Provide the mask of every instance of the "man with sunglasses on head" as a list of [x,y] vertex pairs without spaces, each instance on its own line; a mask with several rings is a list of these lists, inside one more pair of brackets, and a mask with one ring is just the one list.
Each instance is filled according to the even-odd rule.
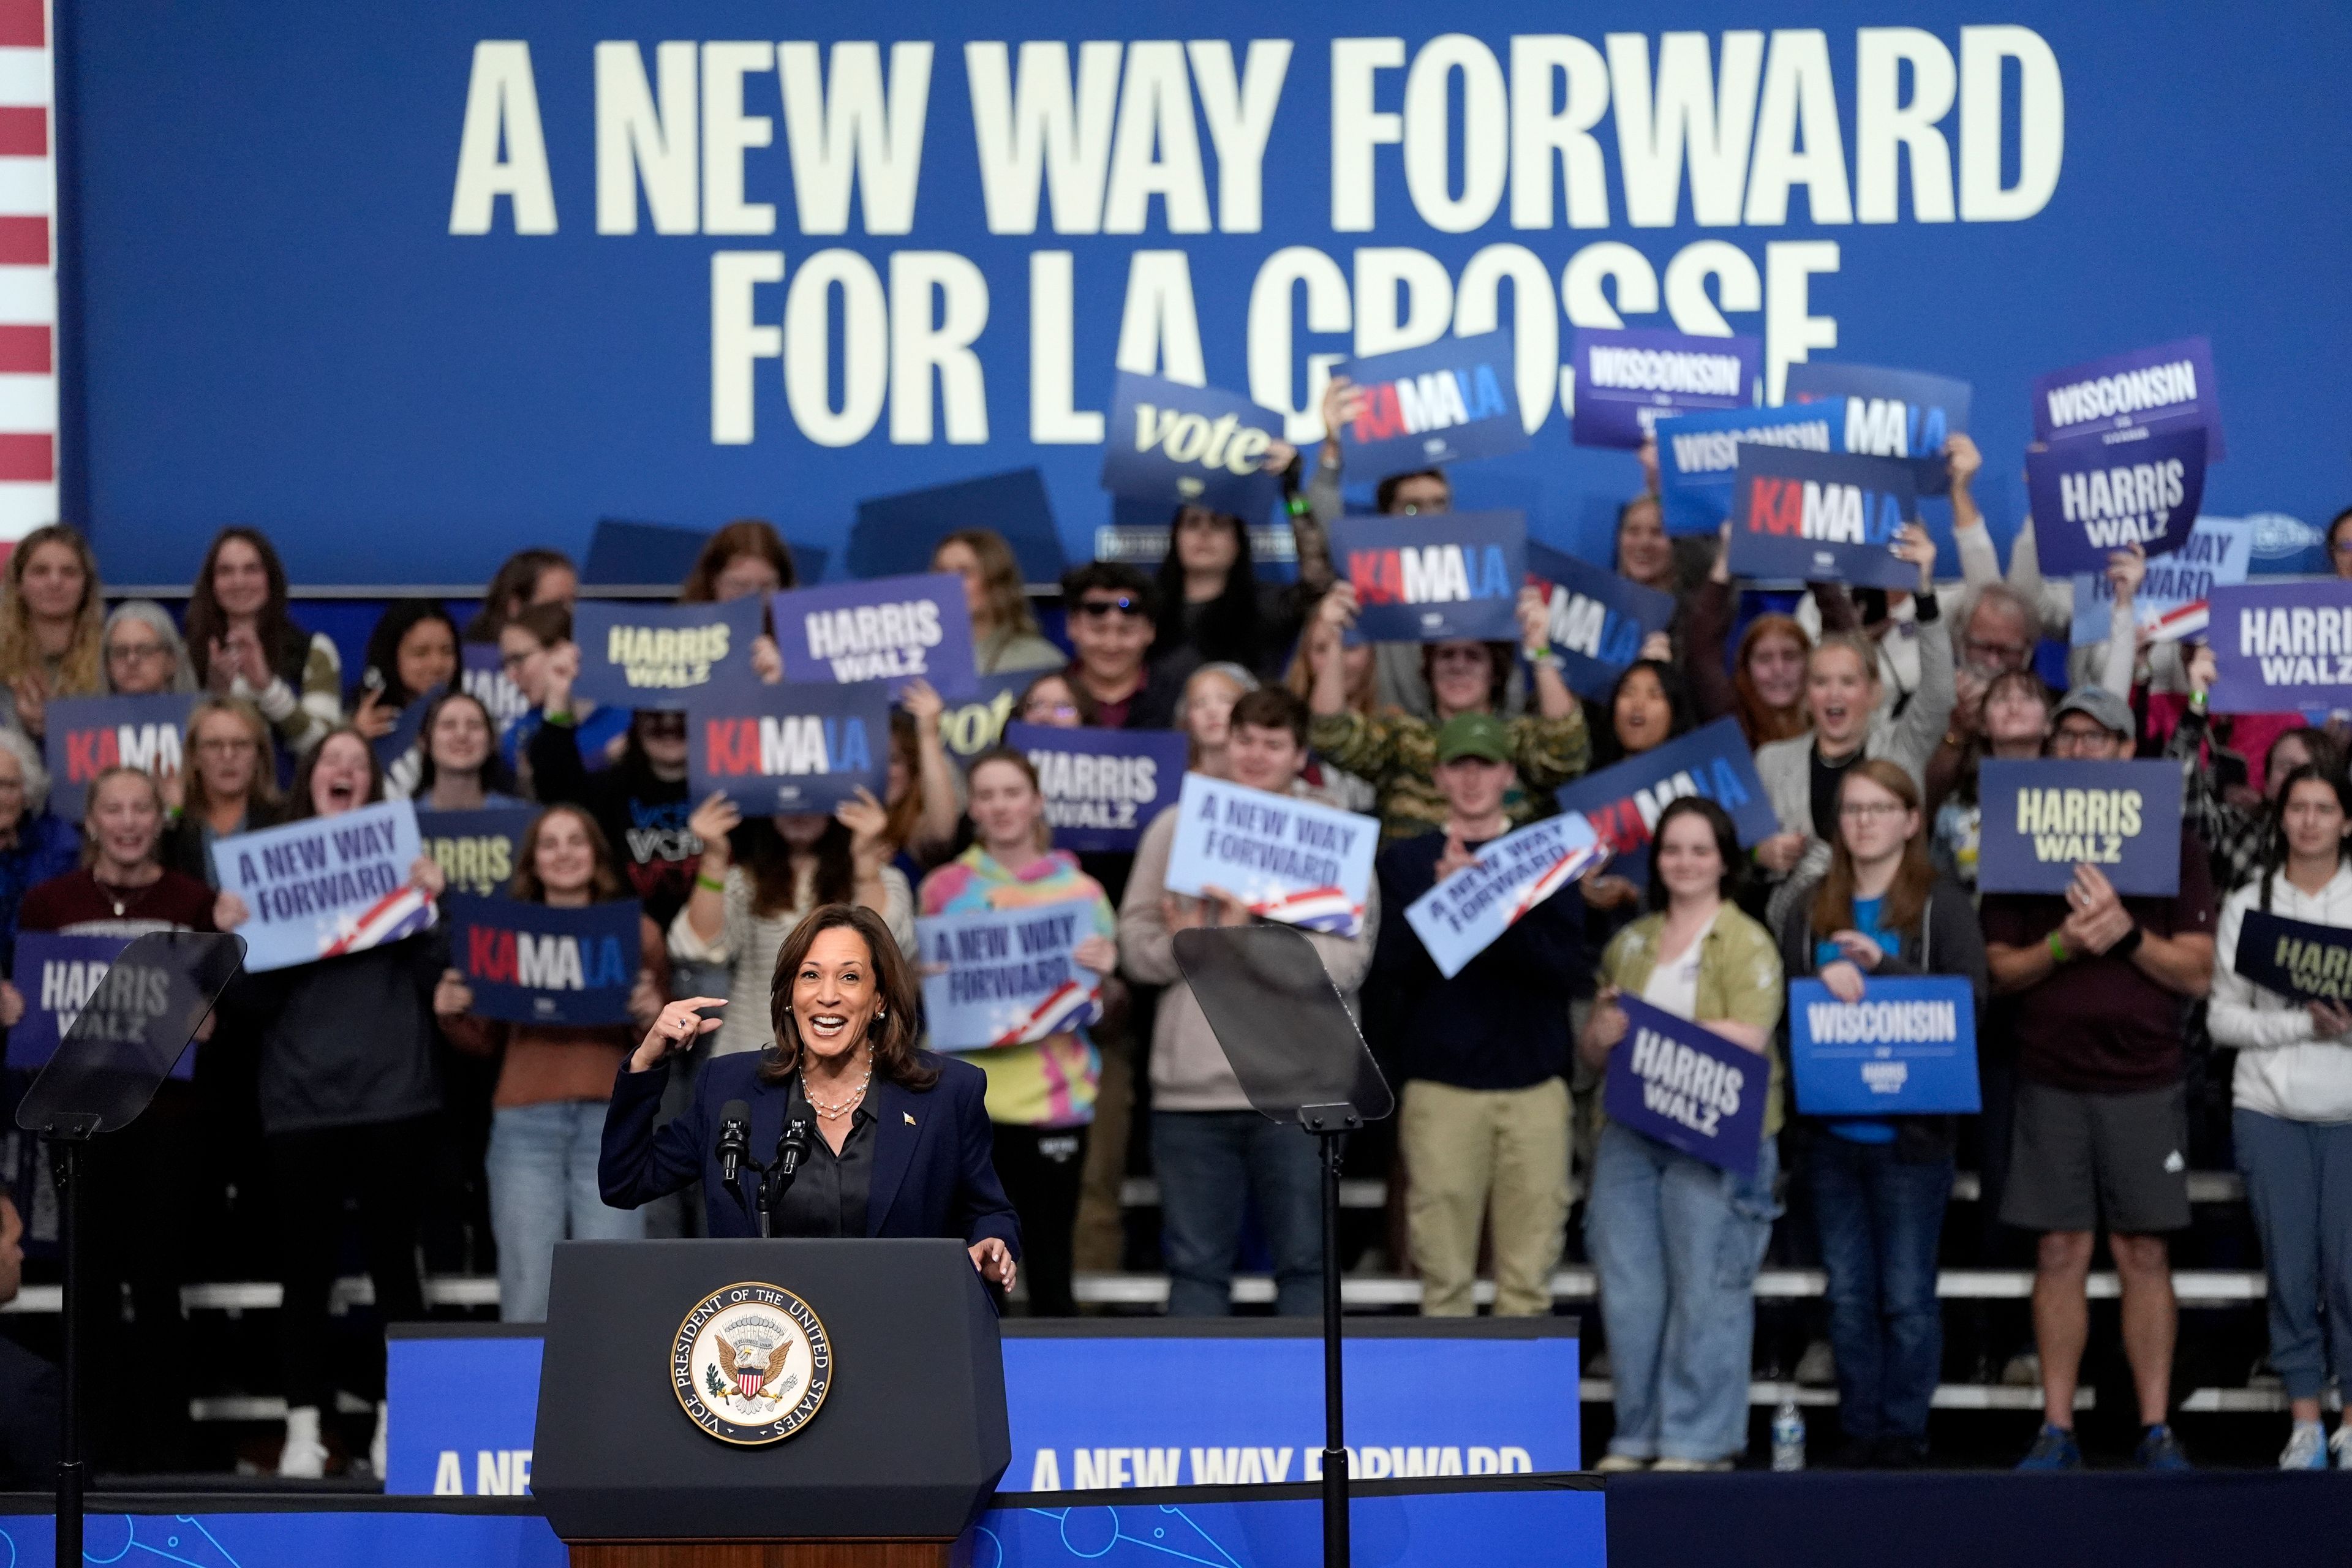
[[[2143,1430],[2137,1462],[2152,1470],[2189,1468],[2167,1419],[2177,1317],[2165,1236],[2189,1225],[2183,1009],[2209,991],[2215,955],[2216,901],[2204,847],[2186,824],[2180,831],[2179,890],[2172,898],[2121,897],[2095,866],[2079,865],[2064,895],[1987,894],[1980,908],[1994,991],[2012,997],[2019,1073],[2011,1165],[2000,1215],[2005,1224],[2039,1234],[2032,1313],[2042,1367],[2045,1424],[2021,1468],[2074,1469],[2084,1462],[2073,1431],[2078,1375],[2088,1331],[2087,1278],[2097,1232],[2105,1228],[2120,1282],[2123,1336]],[[2127,761],[2134,753],[2135,719],[2125,700],[2099,687],[2083,687],[2058,704],[2049,750],[2053,759],[2086,762]]]
[[1062,584],[1066,630],[1076,655],[1066,672],[1088,726],[1111,729],[1165,729],[1172,726],[1179,685],[1155,678],[1146,660],[1155,636],[1153,590],[1150,580],[1133,565],[1097,561],[1066,573]]

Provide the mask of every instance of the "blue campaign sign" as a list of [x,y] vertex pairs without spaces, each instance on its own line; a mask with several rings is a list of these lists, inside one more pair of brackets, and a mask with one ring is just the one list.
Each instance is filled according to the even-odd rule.
[[1516,598],[1526,574],[1526,531],[1524,515],[1515,512],[1451,512],[1407,517],[1345,516],[1331,526],[1328,541],[1334,564],[1353,586],[1360,609],[1354,631],[1369,641],[1517,640]]
[[1356,936],[1362,929],[1380,832],[1379,820],[1294,795],[1276,795],[1189,772],[1183,777],[1165,883],[1169,892],[1198,897],[1213,888],[1235,896],[1259,917],[1307,929]]
[[1763,341],[1754,336],[1702,336],[1654,329],[1578,328],[1574,339],[1572,439],[1580,446],[1633,449],[1652,437],[1660,420],[1691,411],[1738,408],[1753,405],[1759,391]]
[[1924,372],[1811,360],[1789,367],[1784,392],[1789,403],[1827,403],[1843,409],[1842,448],[1851,455],[1910,459],[1919,495],[1948,495],[1950,482],[1943,448],[1948,436],[1968,432],[1973,393],[1969,383]]
[[1552,650],[1560,657],[1563,679],[1579,696],[1605,700],[1625,668],[1636,660],[1646,636],[1668,628],[1677,606],[1674,595],[1631,582],[1619,574],[1529,540],[1528,549],[1530,577],[1545,597],[1549,613],[1548,634]]
[[2240,976],[2281,994],[2305,1001],[2326,1001],[2340,1005],[2352,998],[2352,930],[2290,919],[2258,909],[2249,909],[2243,915],[2231,964]]
[[1266,453],[1284,430],[1281,416],[1226,390],[1120,372],[1117,377],[1100,475],[1101,487],[1115,494],[1176,506],[1197,504],[1254,522],[1263,520],[1280,494],[1278,478],[1264,470]]
[[1658,817],[1675,797],[1696,795],[1713,800],[1732,816],[1741,845],[1749,847],[1779,832],[1779,823],[1754,767],[1753,755],[1735,719],[1724,718],[1662,745],[1563,785],[1555,797],[1561,811],[1582,814],[1612,857],[1609,873],[1645,887],[1652,835]]
[[1011,909],[961,911],[921,917],[916,923],[925,1024],[934,1049],[962,1051],[1025,1043],[1090,1025],[1101,1016],[1100,976],[1072,960],[1072,948],[1097,932],[1091,899]]
[[936,542],[950,532],[973,526],[979,519],[1003,538],[1013,552],[1026,583],[1056,582],[1068,563],[1059,539],[1051,503],[1040,470],[1032,467],[884,496],[860,499],[850,536],[846,564],[852,576],[867,579],[929,572]]
[[243,899],[248,918],[236,931],[247,942],[245,968],[257,973],[369,949],[427,930],[435,920],[434,903],[408,881],[412,867],[423,852],[416,813],[409,801],[400,799],[215,840],[210,850],[216,886]]
[[580,908],[559,908],[507,898],[451,894],[444,898],[443,914],[450,934],[450,962],[474,994],[468,1013],[516,1024],[591,1026],[629,1023],[629,1000],[641,965],[640,910],[635,900],[597,903]]
[[948,699],[940,718],[941,739],[950,756],[966,767],[977,755],[999,743],[1021,693],[1045,672],[1033,670],[974,677],[971,694],[959,699]]
[[[505,670],[501,650],[496,643],[465,643],[460,649],[461,669],[459,679],[462,689],[483,702],[496,723],[502,726],[531,706]],[[601,765],[597,760],[587,759],[592,769]]]
[[526,805],[465,811],[419,810],[416,815],[422,852],[433,857],[443,870],[450,891],[485,896],[503,893],[509,890],[520,864],[520,846],[538,810]]
[[688,795],[698,802],[713,791],[725,792],[747,816],[828,812],[865,789],[880,798],[887,786],[889,754],[888,700],[882,684],[754,683],[702,689],[688,706]]
[[1820,405],[1791,405],[1779,407],[1733,409],[1682,414],[1656,422],[1662,508],[1669,534],[1714,534],[1733,514],[1734,485],[1741,446],[1764,446],[1820,453],[1842,452],[1843,422]]
[[769,602],[786,681],[806,683],[888,681],[893,697],[908,679],[924,679],[944,698],[969,695],[975,680],[972,634],[962,579],[952,574],[938,573],[825,585],[777,594]]
[[1174,801],[1189,759],[1189,740],[1179,731],[1079,729],[1008,722],[1002,742],[1028,756],[1038,773],[1055,847],[1076,851],[1132,850],[1152,818]]
[[[12,1070],[32,1073],[47,1064],[98,989],[111,965],[132,939],[118,935],[69,934],[28,931],[18,933],[12,980],[24,1000],[25,1012],[8,1033],[5,1044],[5,1065]],[[181,1056],[169,1076],[183,1079],[192,1079],[196,1048],[192,1045]]]
[[[1184,1324],[1147,1321],[1128,1331],[1030,1332],[1023,1321],[1007,1322],[1003,1348],[1013,1460],[1002,1483],[1008,1489],[1048,1490],[1297,1481],[1318,1479],[1321,1425],[1320,1339],[1276,1320],[1247,1320],[1228,1331],[1184,1332]],[[1351,1323],[1344,1343],[1352,1479],[1571,1471],[1581,1467],[1577,1339],[1565,1320],[1453,1324],[1409,1320],[1394,1328]],[[529,1462],[543,1346],[536,1331],[485,1325],[394,1325],[388,1335],[387,1396],[392,1409],[385,1491],[391,1495],[495,1495],[513,1480],[512,1455]],[[1204,1364],[1219,1367],[1219,1396],[1202,1398],[1198,1378]]]
[[2217,676],[2209,694],[2211,709],[2219,712],[2334,711],[2352,703],[2352,581],[2332,579],[2308,582],[2257,580],[2235,586],[2215,586],[2210,596],[2210,642],[2215,656]]
[[52,781],[47,810],[70,824],[82,820],[87,787],[102,771],[121,765],[167,776],[182,771],[186,721],[195,699],[184,693],[143,696],[55,699],[47,703],[44,756]]
[[447,689],[446,684],[417,694],[401,710],[392,729],[371,742],[380,770],[390,770],[417,744],[425,715]]
[[[2202,637],[2210,624],[2210,596],[2216,586],[2242,584],[2249,576],[2255,530],[2254,520],[2198,517],[2180,550],[2151,560],[2132,606],[2135,619],[2157,642]],[[2112,623],[2113,586],[2103,571],[2074,574],[2071,643],[2076,647],[2105,643]]]
[[1363,404],[1357,418],[1341,427],[1339,437],[1344,468],[1354,479],[1374,479],[1473,459],[1511,455],[1526,447],[1529,438],[1517,402],[1512,343],[1507,333],[1496,331],[1464,337],[1449,337],[1412,349],[1346,362],[1334,370],[1363,390]]
[[2153,558],[2177,552],[2186,545],[2201,503],[2208,458],[2202,430],[2190,428],[2132,432],[2131,441],[2075,440],[2026,454],[2028,486],[2042,570],[2053,574],[2105,572],[2111,552],[2137,543]]
[[1978,882],[1983,892],[2059,893],[2068,889],[2078,865],[2094,865],[2121,894],[2170,897],[2179,891],[2184,779],[2179,763],[2160,760],[2107,762],[1986,759],[1979,770],[1980,837]]
[[1581,816],[1565,814],[1534,822],[1486,845],[1474,863],[1440,882],[1405,909],[1404,917],[1442,973],[1450,979],[1535,908],[1601,864],[1608,854]]
[[1626,1034],[1610,1054],[1602,1102],[1603,1113],[1614,1121],[1733,1173],[1752,1176],[1759,1160],[1769,1074],[1769,1057],[1739,1046],[1699,1024],[1675,1016],[1633,996],[1621,994],[1616,1001],[1629,1018]]
[[2103,437],[2112,442],[2127,433],[2166,433],[2192,429],[2201,432],[2208,446],[2208,461],[2220,461],[2225,455],[2210,345],[2201,335],[2098,359],[2038,376],[2032,385],[2033,440],[2046,446],[2084,437]]
[[1815,453],[1743,444],[1738,459],[1728,566],[1735,575],[1902,589],[1916,588],[1919,570],[1890,552],[1901,526],[1917,516],[1913,468],[1905,460]]
[[1863,998],[1853,1004],[1839,1002],[1818,979],[1792,979],[1788,998],[1790,1062],[1798,1110],[1809,1115],[1852,1116],[1977,1113],[1981,1108],[1976,1054],[1975,999],[1972,984],[1966,977],[1940,976],[1866,978]]
[[631,601],[581,601],[574,610],[574,640],[579,649],[580,669],[572,689],[574,697],[604,707],[682,710],[691,691],[718,680],[752,679],[751,647],[761,630],[761,604],[754,597],[725,603],[669,605]]

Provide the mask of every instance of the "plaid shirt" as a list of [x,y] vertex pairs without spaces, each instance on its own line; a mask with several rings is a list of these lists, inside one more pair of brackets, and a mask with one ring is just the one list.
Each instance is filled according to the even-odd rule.
[[2242,886],[2261,873],[2265,826],[2264,814],[2242,808],[2223,799],[2215,787],[2215,771],[2204,764],[2202,753],[2210,739],[2209,716],[2189,708],[2183,710],[2166,748],[2166,755],[2181,760],[2184,770],[2184,819],[2207,845],[2216,889],[2223,893]]

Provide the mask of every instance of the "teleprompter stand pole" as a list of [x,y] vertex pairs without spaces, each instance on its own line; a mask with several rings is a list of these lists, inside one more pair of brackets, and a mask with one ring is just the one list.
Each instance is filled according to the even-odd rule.
[[1323,1563],[1326,1568],[1348,1568],[1350,1560],[1348,1456],[1344,1440],[1343,1365],[1340,1256],[1339,1247],[1339,1178],[1345,1136],[1363,1124],[1354,1107],[1340,1104],[1301,1107],[1297,1114],[1303,1129],[1318,1139],[1321,1168],[1321,1215],[1323,1247],[1322,1292],[1326,1436],[1321,1479],[1323,1516]]
[[49,1137],[54,1181],[59,1202],[59,1223],[63,1265],[62,1300],[62,1402],[55,1503],[55,1561],[58,1568],[83,1568],[84,1504],[86,1467],[81,1456],[81,1348],[79,1321],[83,1289],[82,1270],[81,1205],[87,1134],[64,1125],[53,1126]]

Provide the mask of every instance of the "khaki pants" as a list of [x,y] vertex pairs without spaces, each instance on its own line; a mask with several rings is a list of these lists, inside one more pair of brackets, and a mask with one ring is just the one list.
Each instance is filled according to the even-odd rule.
[[1569,1206],[1570,1104],[1566,1084],[1553,1078],[1526,1089],[1469,1090],[1420,1079],[1406,1084],[1399,1124],[1401,1150],[1410,1175],[1409,1227],[1413,1263],[1423,1281],[1424,1316],[1472,1316],[1482,1216],[1491,1225],[1496,1316],[1547,1315],[1551,1311],[1550,1275],[1561,1254]]

